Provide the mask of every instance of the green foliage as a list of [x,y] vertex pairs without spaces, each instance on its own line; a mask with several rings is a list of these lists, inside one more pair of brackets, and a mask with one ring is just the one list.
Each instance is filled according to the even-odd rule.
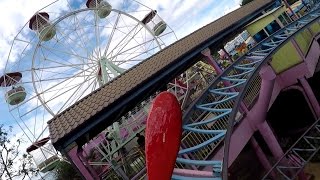
[[65,179],[74,180],[80,180],[81,178],[81,177],[78,172],[74,169],[70,163],[64,161],[60,161],[57,165],[55,171],[56,175],[56,179],[59,180],[67,180]]
[[33,166],[32,162],[32,158],[26,154],[21,154],[19,150],[20,144],[21,146],[22,139],[18,139],[12,142],[12,140],[10,139],[15,139],[13,135],[11,138],[11,134],[12,129],[10,126],[7,130],[4,126],[5,125],[0,125],[0,179],[10,179],[10,180],[14,178],[24,179],[28,176],[29,177],[37,173],[36,169]]

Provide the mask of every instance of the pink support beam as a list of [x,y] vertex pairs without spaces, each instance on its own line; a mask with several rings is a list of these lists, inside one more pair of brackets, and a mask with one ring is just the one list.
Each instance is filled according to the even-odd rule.
[[284,153],[278,141],[271,128],[265,120],[263,123],[258,126],[259,131],[264,139],[270,150],[274,157],[278,160],[284,155]]
[[218,75],[222,73],[223,72],[222,70],[217,63],[213,58],[211,55],[211,53],[210,49],[207,48],[202,51],[201,52],[207,59],[207,61],[215,70]]
[[174,174],[177,175],[179,175],[189,177],[200,178],[198,177],[205,178],[211,178],[215,175],[213,175],[213,171],[201,171],[195,170],[183,169],[179,169],[175,168],[174,170]]
[[252,123],[253,125],[257,127],[257,126],[265,121],[272,94],[275,82],[276,75],[270,66],[264,66],[260,71],[260,75],[262,80],[261,85],[259,96],[257,102],[248,115],[253,122]]
[[270,127],[267,123],[266,121],[266,117],[272,94],[275,82],[276,75],[270,66],[269,67],[268,65],[263,67],[260,71],[260,75],[262,79],[260,92],[259,97],[257,102],[248,115],[248,116],[252,122],[251,122],[253,126],[258,129],[261,134],[266,142],[272,153],[276,159],[277,159],[281,158],[283,154],[284,154],[282,149]]
[[70,149],[67,153],[70,158],[72,162],[78,169],[81,173],[83,177],[87,180],[93,180],[98,178],[99,177],[94,177],[85,166],[81,160],[78,155],[78,146],[73,147],[71,150]]
[[309,100],[317,116],[318,119],[320,116],[320,107],[318,102],[312,90],[312,89],[307,81],[305,77],[303,78],[299,78],[299,80]]
[[[262,150],[258,143],[254,137],[253,136],[250,140],[250,143],[256,154],[260,162],[267,172],[272,168],[272,166],[268,160],[265,154]],[[274,179],[276,176],[275,172],[272,171],[271,174],[271,175]]]

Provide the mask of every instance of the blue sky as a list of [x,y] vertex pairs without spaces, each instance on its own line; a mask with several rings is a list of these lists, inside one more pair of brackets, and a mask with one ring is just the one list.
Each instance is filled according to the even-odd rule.
[[[239,7],[240,0],[164,0],[160,1],[150,0],[140,0],[140,2],[153,9],[157,9],[159,14],[172,28],[179,39],[189,34],[199,28],[209,23],[227,13]],[[5,65],[7,60],[12,41],[15,36],[23,26],[35,12],[52,1],[34,0],[14,0],[16,1],[8,0],[0,0],[0,15],[1,19],[0,30],[0,67],[1,75],[3,74]],[[4,98],[4,91],[2,90],[2,96],[0,96],[0,111],[1,115],[0,120],[0,124],[13,125],[15,133],[22,135],[21,131],[16,125],[14,120],[9,112],[7,105]],[[63,0],[60,0],[56,9],[65,10]],[[121,1],[112,1],[112,3],[117,3],[113,7],[120,7],[119,2]],[[77,0],[80,6],[83,1]],[[128,2],[131,0],[124,0]],[[125,8],[125,5],[121,6]]]

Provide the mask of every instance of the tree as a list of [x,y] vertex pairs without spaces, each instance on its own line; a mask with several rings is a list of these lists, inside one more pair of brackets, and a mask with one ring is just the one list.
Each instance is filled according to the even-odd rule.
[[54,171],[55,171],[56,177],[57,180],[63,180],[67,179],[74,180],[80,180],[81,178],[81,177],[78,172],[74,169],[70,163],[63,161],[59,161],[59,162],[56,167]]
[[240,6],[243,6],[253,1],[254,0],[242,0],[242,4],[241,2]]
[[32,178],[29,176],[31,176],[37,173],[36,169],[33,167],[32,160],[30,156],[26,154],[21,154],[19,150],[20,144],[21,146],[22,139],[18,138],[17,140],[13,142],[11,141],[11,137],[15,137],[11,135],[12,129],[10,126],[7,130],[4,126],[5,125],[0,125],[0,179],[8,179],[12,180],[14,178],[24,179],[27,177]]

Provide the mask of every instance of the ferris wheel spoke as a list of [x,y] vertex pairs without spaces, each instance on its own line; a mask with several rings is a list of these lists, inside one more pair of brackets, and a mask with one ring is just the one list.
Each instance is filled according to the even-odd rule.
[[[26,121],[21,121],[24,126],[25,129],[32,135],[33,135],[32,132],[29,127],[25,122]],[[18,113],[19,117],[21,117],[20,114],[20,112],[18,108]],[[32,138],[31,138],[29,139],[34,139]]]
[[[130,54],[134,54],[134,53],[130,53],[130,51],[135,49],[135,50],[134,52],[138,51],[136,50],[141,50],[140,46],[143,46],[151,42],[151,43],[155,41],[154,39],[151,39],[147,41],[135,46],[129,48],[123,51],[122,51],[119,53],[109,58],[110,59],[112,60],[113,59],[117,56],[121,55]],[[157,48],[153,48],[152,50],[156,49],[158,48],[159,50],[159,47],[155,47]]]
[[[64,66],[64,68],[68,67],[76,70],[82,70],[81,65],[80,67],[78,66],[74,66],[74,65],[70,63],[71,64],[66,64],[56,61],[55,60],[46,58],[47,59],[42,60],[45,62],[50,62],[54,64],[56,64],[52,67],[56,67],[56,65]],[[36,68],[40,70],[48,69],[52,69],[54,68],[50,68],[53,66],[50,67]],[[89,67],[91,67],[90,65]]]
[[[43,103],[47,103],[46,104],[50,103],[57,104],[53,101],[60,97],[66,94],[70,89],[68,90],[66,90],[62,92],[59,91],[65,88],[61,88],[57,91],[59,92],[53,91],[56,92],[55,94]],[[52,110],[51,108],[49,109],[53,112],[55,112],[53,108]],[[78,84],[73,87],[76,87],[80,84]],[[71,95],[70,98],[72,97]],[[92,79],[91,77],[90,79]],[[60,107],[59,109],[61,109]]]
[[116,19],[114,26],[113,25],[112,30],[107,43],[103,56],[106,56],[108,50],[110,46],[112,39],[112,38],[114,35],[114,33],[117,27],[119,21],[120,15],[120,13],[119,13]]
[[96,42],[95,40],[96,46],[94,47],[98,48],[98,54],[99,56],[97,57],[101,57],[102,56],[101,52],[101,48],[100,45],[101,47],[100,40],[101,34],[100,29],[98,24],[99,20],[98,14],[96,13],[94,13],[94,22],[95,32],[95,36]]
[[[81,84],[82,83],[84,82],[80,82],[79,84],[74,83],[76,84],[71,84],[69,87],[67,81],[68,83],[68,81],[65,80],[63,83],[59,82],[59,85],[63,84],[64,82],[65,84],[63,88],[67,88],[68,87],[69,89],[67,90],[70,90],[70,88],[72,89],[77,86]],[[84,79],[86,79],[90,77],[90,79],[92,79],[96,77],[91,75],[93,74],[88,74],[90,75],[81,76],[77,76],[74,78],[67,79],[70,81],[69,82],[74,82],[75,80],[75,78],[80,78],[84,77]],[[55,92],[58,90],[56,89],[52,89],[58,87],[58,85],[56,85],[53,87],[54,86],[47,88],[49,89],[44,90],[42,94],[46,93]]]
[[[97,61],[91,58],[78,55],[78,54],[65,51],[59,50],[44,46],[41,46],[41,47],[46,49],[46,50],[50,51],[51,54],[57,56],[55,57],[60,57],[58,58],[62,60],[61,61],[68,62],[63,60],[65,58],[63,58],[56,54],[56,53],[60,53],[64,54],[81,59],[86,59],[89,60],[89,59],[93,62]],[[52,60],[50,61],[57,62],[57,64],[64,65],[69,66],[67,65],[69,64],[64,64],[60,62],[59,63],[56,61]],[[81,63],[86,63],[82,61],[84,60],[81,60]],[[45,58],[46,60],[50,60],[46,57]],[[72,65],[71,62],[69,65]]]
[[[53,69],[57,69],[61,68],[66,67],[66,65],[61,65],[59,66],[51,66],[39,68],[33,68],[33,70],[40,70]],[[97,66],[97,64],[95,63],[87,63],[83,64],[71,64],[67,66],[69,67],[74,67],[83,66],[90,65],[94,65],[96,68]],[[80,68],[75,68],[78,69]],[[93,66],[91,66],[89,66],[91,67]],[[28,71],[30,71],[29,69]]]
[[[85,69],[79,72],[68,78],[61,78],[64,80],[52,86],[45,91],[44,91],[41,93],[39,94],[42,94],[51,89],[56,87],[62,83],[68,82],[67,81],[75,78],[88,70],[90,68],[86,68],[88,69]],[[42,80],[43,81],[38,81],[40,82],[44,81]]]
[[[78,85],[78,88],[73,92],[73,96],[72,96],[69,97],[61,107],[59,111],[56,113],[58,114],[64,109],[72,97],[75,96],[73,97],[77,97],[78,93],[79,93],[81,88],[83,87],[84,83],[81,83],[79,87]],[[86,94],[85,92],[87,91],[94,81],[92,81],[87,87],[84,91],[82,91],[83,94],[78,96],[78,98],[73,102],[77,102],[81,97],[84,97],[81,95]],[[91,80],[92,79],[94,78],[87,79],[89,78],[89,76],[83,81],[86,82],[87,82]],[[67,90],[69,91],[72,89]]]
[[[139,32],[135,32],[133,36],[131,36],[131,38],[127,41],[124,42],[123,45],[119,46],[121,47],[119,51],[118,50],[116,54],[115,52],[116,55],[120,53],[118,52],[121,52],[126,46],[125,45],[129,44],[132,39],[134,39],[135,35],[139,33],[143,28],[142,26],[138,31]],[[116,47],[108,54],[113,53],[114,50],[116,50],[117,46]],[[130,37],[128,32],[128,36],[127,34],[126,38],[129,37]]]
[[[79,43],[74,40],[67,35],[64,37],[67,37],[64,41],[56,39],[57,44],[61,45],[64,50],[68,50],[72,52],[73,55],[74,53],[74,57],[75,57],[80,61],[84,63],[86,61],[83,59],[87,59],[87,57],[81,56],[84,58],[80,58],[82,57],[77,53],[76,54],[77,50],[76,52],[73,47],[75,46],[73,45],[80,46],[78,45]],[[82,48],[84,49],[83,52],[87,52],[88,53],[86,48]],[[61,33],[63,36],[63,32],[59,31],[57,31],[57,33]],[[71,45],[69,41],[73,42],[72,43]]]
[[[85,36],[86,32],[85,32],[84,28],[88,26],[83,25],[83,27],[81,26],[80,21],[78,17],[78,14],[74,14],[70,17],[73,17],[74,21],[73,24],[74,28],[71,29],[67,27],[69,26],[63,27],[65,28],[61,30],[62,33],[62,30],[68,30],[70,31],[69,35],[70,34],[74,32],[75,32],[77,36],[76,40],[80,40],[81,44],[77,43],[76,41],[72,39],[72,41],[76,42],[76,44],[82,48],[86,53],[87,51],[87,55],[89,55],[88,48],[86,46],[90,40]],[[79,18],[83,21],[85,22],[89,22],[85,20],[88,18],[91,13],[89,12],[84,16]],[[82,39],[86,38],[85,39],[85,40]],[[79,33],[80,30],[80,35]]]
[[[123,58],[127,60],[125,61],[121,61],[123,62],[119,61],[121,62],[117,65],[120,65],[128,62],[129,61],[135,61],[135,57],[136,58],[143,55],[149,51],[151,51],[158,48],[159,47],[155,47],[147,51],[140,54],[134,56],[130,58],[129,57],[128,55],[126,58]],[[143,60],[145,60],[144,58]]]
[[[124,21],[122,17],[121,17],[126,29],[130,32],[130,29],[129,28],[130,26],[129,27],[125,21]],[[134,37],[133,35],[132,39],[138,44],[140,43],[138,42],[137,41]],[[121,28],[117,28],[119,29]],[[139,25],[139,24],[138,23],[138,25]],[[119,30],[119,31],[120,31],[121,30]],[[140,30],[140,32],[141,32],[141,31]],[[129,45],[129,42],[128,43]]]
[[[140,26],[139,25],[138,23],[131,31],[126,34],[126,36],[125,36],[119,41],[117,45],[115,45],[115,47],[110,51],[109,52],[106,56],[108,57],[109,55],[113,53],[113,52],[121,43],[124,44],[129,44],[127,43],[123,43],[124,40],[128,38],[133,31],[135,32],[133,33],[136,34],[135,31],[136,33],[136,29]],[[140,31],[142,28],[139,30]],[[111,36],[110,38],[112,38]],[[108,51],[107,49],[106,51]]]

